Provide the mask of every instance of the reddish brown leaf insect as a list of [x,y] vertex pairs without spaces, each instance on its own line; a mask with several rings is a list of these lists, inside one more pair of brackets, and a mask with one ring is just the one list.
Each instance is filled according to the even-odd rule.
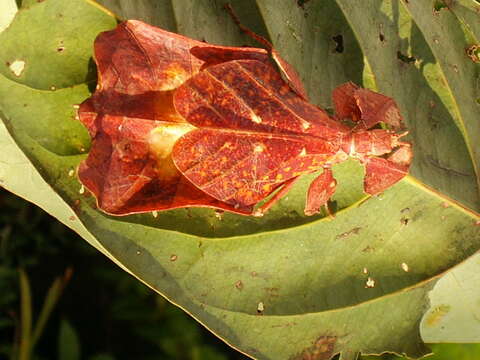
[[[191,130],[193,126],[177,113],[173,104],[173,91],[191,77],[211,66],[238,59],[251,59],[261,63],[270,64],[271,59],[267,50],[255,48],[243,48],[216,46],[194,40],[136,21],[128,21],[119,25],[116,29],[100,34],[94,43],[94,56],[98,71],[98,86],[93,96],[81,104],[78,113],[80,119],[87,128],[93,140],[88,158],[80,164],[78,175],[81,181],[97,198],[98,207],[107,213],[120,215],[193,206],[212,207],[245,214],[252,213],[252,205],[242,206],[221,201],[200,190],[179,172],[172,162],[171,151],[174,143],[183,134]],[[288,67],[288,75],[295,83],[299,96],[303,97],[305,92],[293,69]]]
[[[270,48],[270,53],[261,49],[212,46],[135,21],[127,21],[112,31],[101,33],[95,43],[95,60],[98,66],[99,84],[94,95],[80,106],[79,115],[93,138],[92,148],[87,159],[79,167],[79,177],[83,184],[96,196],[99,207],[106,212],[117,215],[192,206],[213,207],[243,214],[251,214],[255,205],[277,190],[273,197],[255,213],[261,215],[286,193],[300,175],[319,170],[324,170],[312,183],[308,192],[305,212],[309,215],[316,213],[334,193],[336,184],[329,167],[353,155],[366,165],[365,191],[370,194],[381,192],[406,175],[411,159],[410,145],[399,140],[404,134],[397,135],[393,131],[371,128],[381,121],[396,129],[401,126],[401,117],[393,99],[348,83],[336,89],[333,96],[337,117],[333,119],[324,111],[308,103],[303,87],[294,70]],[[344,118],[349,118],[357,123],[352,129],[340,122]],[[271,53],[276,66],[271,64]]]

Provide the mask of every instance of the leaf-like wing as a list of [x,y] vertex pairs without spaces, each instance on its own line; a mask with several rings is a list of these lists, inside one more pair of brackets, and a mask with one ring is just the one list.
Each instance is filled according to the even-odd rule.
[[241,60],[227,62],[210,67],[190,79],[175,92],[174,103],[177,110],[189,123],[199,128],[184,135],[175,145],[173,155],[175,165],[192,183],[215,198],[233,205],[247,206],[256,204],[284,182],[305,173],[317,170],[328,161],[333,161],[339,145],[338,139],[348,131],[347,127],[332,119],[322,110],[308,103],[292,90],[273,66],[254,60]]
[[325,111],[307,102],[294,92],[272,65],[253,60],[240,60],[227,62],[208,68],[190,79],[175,92],[174,103],[179,114],[194,126],[202,128],[207,127],[243,130],[250,132],[261,132],[275,134],[290,134],[315,136],[327,140],[337,139],[341,134],[348,131],[347,127],[329,117]]
[[314,137],[303,137],[292,135],[274,135],[266,133],[245,132],[239,132],[217,129],[198,129],[185,134],[175,145],[173,155],[175,164],[182,174],[203,191],[217,199],[235,206],[246,207],[253,205],[262,200],[287,180],[312,171],[318,170],[326,161],[331,160],[337,149],[335,145],[324,141],[318,142]]

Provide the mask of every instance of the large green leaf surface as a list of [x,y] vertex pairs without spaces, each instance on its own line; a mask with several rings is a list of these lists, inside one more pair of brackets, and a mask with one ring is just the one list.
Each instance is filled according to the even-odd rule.
[[[99,32],[113,28],[117,21],[98,4],[85,0],[46,0],[42,2],[24,1],[13,23],[0,35],[0,115],[6,127],[0,127],[0,178],[6,188],[44,207],[133,275],[184,309],[235,348],[258,359],[328,359],[336,353],[349,360],[358,352],[370,354],[391,351],[418,357],[426,352],[420,334],[420,321],[424,338],[431,342],[448,340],[437,327],[436,317],[456,307],[441,295],[452,286],[447,274],[431,292],[438,277],[480,249],[478,214],[479,203],[476,136],[478,87],[478,67],[464,52],[475,33],[474,5],[434,12],[434,1],[421,2],[371,1],[360,4],[339,0],[305,2],[303,9],[296,2],[258,1],[230,1],[243,22],[259,33],[271,39],[278,50],[298,69],[313,102],[329,108],[331,89],[348,80],[360,83],[369,70],[370,85],[395,98],[404,114],[416,154],[411,175],[378,197],[366,198],[362,191],[363,168],[352,160],[334,168],[340,186],[333,202],[337,212],[335,219],[303,216],[305,193],[311,178],[306,177],[269,213],[262,219],[226,214],[219,216],[211,209],[181,209],[157,214],[111,217],[96,210],[92,197],[85,194],[73,173],[89,148],[88,135],[76,119],[73,106],[87,98],[95,84],[91,57],[93,40]],[[223,10],[222,1],[138,1],[106,0],[102,2],[125,17],[138,18],[191,37],[219,44],[239,46],[253,43],[242,35]],[[437,50],[435,34],[446,27],[452,32],[441,41],[456,43]],[[478,278],[463,276],[459,287],[478,295],[475,286],[465,285]],[[475,274],[479,259],[468,263],[467,274]],[[473,334],[478,330],[478,317],[466,329]]]

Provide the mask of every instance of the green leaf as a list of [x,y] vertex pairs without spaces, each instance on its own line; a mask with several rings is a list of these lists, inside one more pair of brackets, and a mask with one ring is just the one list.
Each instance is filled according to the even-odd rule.
[[[0,55],[0,74],[11,80],[35,89],[48,90],[54,90],[81,84],[95,79],[91,57],[91,45],[94,38],[107,25],[111,26],[115,25],[115,20],[103,12],[91,12],[92,5],[84,1],[75,1],[50,0],[37,3],[19,10],[14,21],[0,36],[0,41],[2,48]],[[41,44],[42,56],[38,55],[38,47],[31,44]],[[79,18],[88,19],[87,23],[75,21]],[[31,31],[33,26],[36,31]],[[86,42],[86,38],[92,41]]]
[[[107,216],[96,209],[92,197],[82,193],[74,171],[88,149],[88,137],[74,118],[73,106],[89,96],[92,83],[91,58],[94,35],[115,26],[115,18],[90,0],[48,0],[23,7],[10,27],[0,35],[0,41],[9,45],[0,51],[0,58],[11,65],[0,62],[0,115],[7,127],[0,127],[0,179],[5,187],[44,207],[129,272],[179,306],[235,348],[257,359],[329,358],[340,351],[343,359],[353,359],[357,353],[374,354],[389,351],[416,357],[426,353],[420,334],[420,323],[438,288],[429,294],[439,276],[480,249],[478,218],[479,199],[475,166],[475,120],[470,103],[453,90],[455,71],[447,71],[434,48],[423,10],[402,2],[374,1],[359,4],[338,0],[304,2],[302,9],[295,1],[280,3],[269,0],[231,2],[243,22],[271,40],[282,55],[296,67],[305,82],[313,102],[329,108],[331,89],[349,79],[360,83],[364,71],[371,84],[397,101],[406,119],[415,153],[412,175],[377,197],[366,198],[362,191],[363,169],[352,160],[334,168],[340,186],[334,198],[337,211],[335,219],[303,216],[305,193],[310,180],[307,176],[262,220],[225,213],[219,218],[212,209],[183,209],[160,213],[156,218],[149,214],[120,217]],[[238,46],[251,42],[241,34],[217,1],[156,2],[144,0],[133,6],[130,1],[107,1],[128,17],[139,17],[199,39]],[[466,29],[448,18],[455,26],[451,41],[466,43]],[[11,66],[14,60],[26,61],[21,74],[17,76]],[[61,39],[69,46],[59,53],[53,46]],[[470,58],[464,56],[458,66],[464,71]],[[44,46],[32,46],[45,37],[45,30],[49,34]],[[60,13],[69,21],[53,24]],[[470,82],[464,91],[471,95]]]
[[[432,347],[433,354],[427,358],[430,360],[470,360],[479,358],[480,352],[480,344],[433,344]],[[400,357],[389,354],[383,355],[380,359],[375,356],[362,356],[360,360],[405,360],[405,357]]]
[[434,354],[430,359],[433,360],[449,360],[453,359],[458,360],[468,360],[478,358],[480,355],[480,344],[437,344],[433,346]]

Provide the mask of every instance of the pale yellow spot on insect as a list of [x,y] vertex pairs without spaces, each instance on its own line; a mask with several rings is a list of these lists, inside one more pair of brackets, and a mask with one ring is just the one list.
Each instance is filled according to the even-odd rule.
[[173,63],[167,67],[163,72],[166,78],[165,80],[160,82],[161,86],[159,90],[169,90],[174,89],[178,87],[192,76],[183,68],[177,64]]
[[309,129],[311,126],[311,124],[310,123],[306,121],[302,121],[302,128],[305,130]]
[[180,124],[163,124],[156,128],[151,131],[148,137],[148,142],[150,146],[150,150],[157,159],[164,159],[170,156],[172,150],[175,143],[181,136],[195,128],[191,124],[182,123]]
[[262,119],[259,116],[252,112],[251,115],[251,120],[255,123],[259,124],[262,123]]
[[25,66],[25,61],[21,60],[14,60],[9,66],[10,70],[12,71],[15,76],[19,77],[23,73]]
[[354,137],[352,136],[350,144],[349,153],[350,156],[354,156],[356,154],[356,150],[355,146]]
[[265,150],[265,146],[262,144],[255,144],[254,147],[254,153],[260,153],[264,151]]
[[151,154],[157,161],[158,169],[162,169],[160,173],[162,178],[168,179],[178,174],[178,170],[175,166],[171,157],[172,150],[175,143],[182,135],[194,129],[192,125],[185,123],[175,123],[173,124],[163,124],[150,132],[147,138]]
[[278,181],[284,180],[282,179],[284,178],[282,174],[277,174],[276,179]]
[[300,153],[299,156],[306,156],[307,154],[306,148],[303,148]]
[[288,172],[292,169],[291,167],[287,167],[283,169],[283,171]]
[[271,190],[271,185],[267,184],[264,184],[266,185],[262,185],[264,186],[262,187],[265,192],[267,192]]
[[222,146],[221,150],[222,149],[228,149],[226,150],[233,148],[233,144],[230,142],[225,142]]

